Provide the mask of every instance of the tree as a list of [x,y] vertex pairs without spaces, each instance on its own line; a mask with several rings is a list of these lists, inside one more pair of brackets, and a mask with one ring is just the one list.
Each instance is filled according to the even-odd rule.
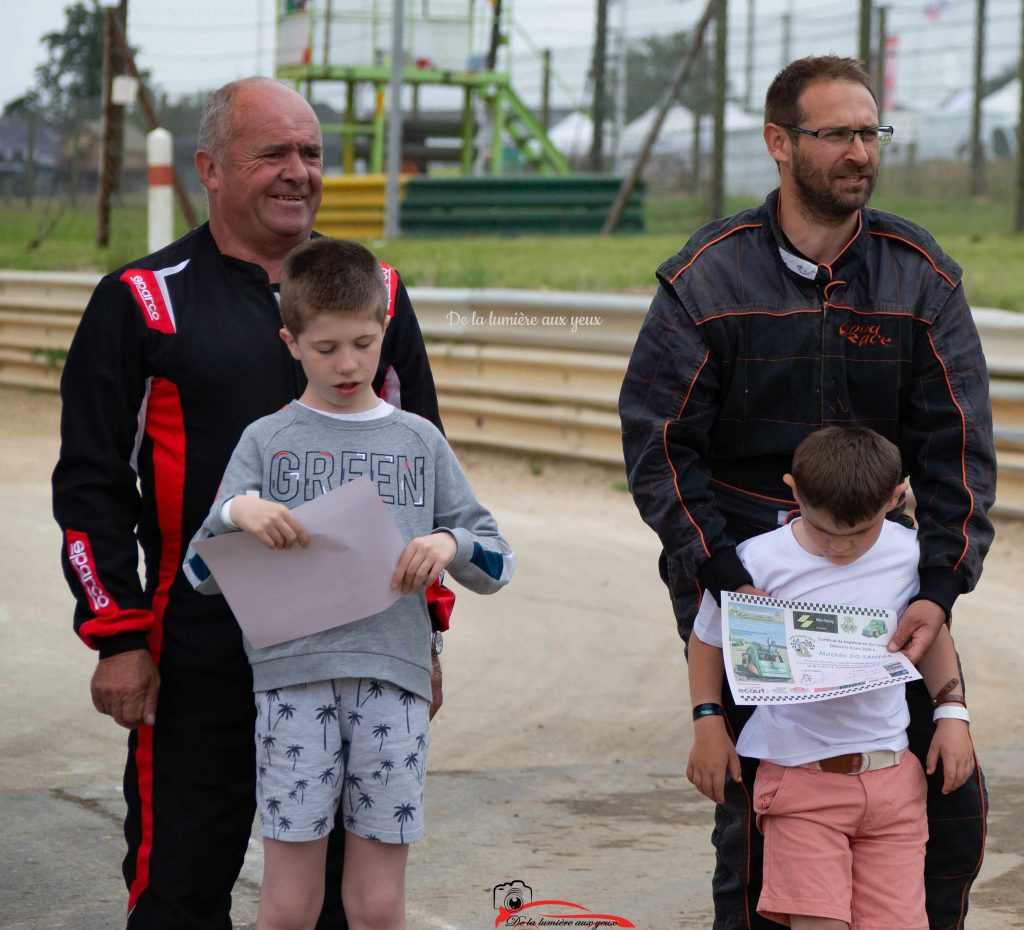
[[[650,36],[627,49],[627,76],[626,121],[633,120],[661,101],[681,57],[691,45],[689,34],[680,32],[669,36]],[[714,100],[714,75],[708,46],[703,44],[690,78],[680,92],[679,102],[698,116],[712,112]]]
[[42,110],[53,123],[59,125],[80,119],[97,117],[100,112],[102,90],[105,13],[97,0],[87,2],[79,1],[65,8],[66,21],[63,30],[46,33],[41,40],[48,53],[48,60],[36,68],[36,82]]

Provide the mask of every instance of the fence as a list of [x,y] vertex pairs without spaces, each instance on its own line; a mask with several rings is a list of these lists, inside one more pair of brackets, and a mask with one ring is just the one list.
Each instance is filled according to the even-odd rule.
[[[580,294],[488,289],[411,289],[410,293],[426,340],[447,433],[453,441],[530,454],[545,454],[621,466],[620,426],[616,406],[627,358],[647,308],[648,298],[626,295]],[[82,311],[96,282],[96,275],[0,272],[0,384],[56,391],[63,359]],[[989,365],[999,464],[999,512],[1024,518],[1024,317],[1001,310],[974,309]]]

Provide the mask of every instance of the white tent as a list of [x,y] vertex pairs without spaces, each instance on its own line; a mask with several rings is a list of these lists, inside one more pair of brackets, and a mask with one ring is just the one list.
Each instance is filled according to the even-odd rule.
[[[548,136],[552,143],[570,160],[586,158],[590,151],[593,134],[593,124],[590,117],[579,111],[574,111],[548,129]],[[605,124],[605,152],[611,148],[611,126]]]
[[[651,154],[659,156],[677,153],[688,160],[690,154],[693,128],[693,114],[689,109],[677,104],[670,108],[666,115]],[[624,156],[635,157],[639,152],[654,122],[658,107],[653,107],[624,127],[622,137],[622,152]]]
[[[973,101],[973,88],[963,88],[952,96],[941,109],[915,114],[916,118],[908,120],[907,131],[897,124],[898,118],[895,114],[891,118],[897,130],[894,143],[898,140],[916,143],[916,155],[918,159],[941,158],[968,158],[971,146],[971,132]],[[1016,129],[1020,107],[1020,82],[1015,79],[982,100],[982,120],[981,137],[987,156],[1007,154],[1016,148]]]
[[[668,110],[651,153],[656,156],[678,154],[687,161],[691,155],[694,119],[692,111],[677,103]],[[653,107],[624,127],[622,143],[624,155],[632,157],[638,153],[655,119],[658,107]],[[760,133],[762,122],[761,115],[752,115],[736,104],[729,101],[725,109],[725,129],[727,133],[754,130]],[[701,120],[702,153],[707,154],[711,147],[713,119],[706,114]]]

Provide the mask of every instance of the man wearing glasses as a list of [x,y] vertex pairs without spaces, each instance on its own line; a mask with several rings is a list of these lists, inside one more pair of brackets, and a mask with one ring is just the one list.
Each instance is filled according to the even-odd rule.
[[[866,208],[877,179],[881,147],[892,139],[893,128],[880,125],[871,79],[856,60],[827,56],[796,60],[776,76],[766,97],[764,138],[781,180],[764,204],[707,225],[658,270],[659,288],[635,345],[619,399],[626,467],[635,503],[664,545],[659,569],[669,590],[681,637],[687,640],[702,593],[754,590],[734,548],[740,541],[783,524],[796,506],[783,478],[794,449],[808,433],[830,426],[872,428],[897,444],[912,483],[921,550],[919,594],[904,613],[894,643],[916,662],[948,619],[956,597],[974,587],[994,532],[986,514],[994,496],[995,462],[985,360],[960,281],[961,270],[922,228],[900,217]],[[929,793],[930,838],[926,862],[927,909],[931,928],[963,928],[970,887],[980,868],[985,832],[985,790],[980,770],[961,790],[942,796],[940,768]],[[725,802],[716,809],[715,930],[776,927],[755,912],[761,884],[761,844],[749,803],[757,760],[743,760],[743,784],[726,781]],[[931,697],[919,682],[908,688],[910,748],[924,761],[933,726]],[[721,709],[734,740],[751,710],[734,706],[726,686]]]

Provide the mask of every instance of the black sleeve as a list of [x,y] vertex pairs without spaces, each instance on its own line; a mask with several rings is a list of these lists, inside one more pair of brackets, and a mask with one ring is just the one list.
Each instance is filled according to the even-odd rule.
[[[444,434],[439,412],[436,391],[423,337],[404,284],[394,269],[389,269],[397,280],[393,296],[394,311],[383,341],[380,364],[374,384],[375,391],[396,406],[429,420]],[[426,590],[426,596],[433,630],[448,630],[455,599],[454,593],[438,580]],[[399,394],[396,398],[396,383]]]
[[394,299],[394,313],[385,335],[378,374],[374,387],[377,392],[388,398],[387,385],[388,369],[391,369],[400,389],[401,409],[414,413],[430,421],[443,432],[434,382],[423,337],[404,284],[399,278]]
[[945,301],[933,322],[915,342],[914,373],[904,417],[901,446],[908,461],[921,549],[921,587],[916,599],[929,599],[950,612],[957,595],[974,589],[994,533],[988,511],[995,497],[996,463],[987,370],[978,333],[961,287],[957,286]]
[[53,513],[63,533],[62,562],[64,573],[76,601],[74,624],[77,634],[103,656],[146,646],[145,635],[153,625],[152,607],[139,579],[136,530],[142,508],[133,461],[140,412],[146,393],[145,359],[146,327],[124,284],[109,276],[99,283],[86,309],[69,350],[61,380],[61,451],[53,476]]
[[711,590],[717,600],[722,589],[734,589],[750,582],[750,577],[735,552],[735,544],[726,535],[724,520],[709,485],[710,473],[707,461],[709,434],[718,412],[720,389],[717,360],[673,290],[662,281],[635,343],[618,400],[628,485],[641,516],[657,533],[664,549],[661,567],[663,579],[668,586],[681,636],[688,637],[700,597],[698,584]]

